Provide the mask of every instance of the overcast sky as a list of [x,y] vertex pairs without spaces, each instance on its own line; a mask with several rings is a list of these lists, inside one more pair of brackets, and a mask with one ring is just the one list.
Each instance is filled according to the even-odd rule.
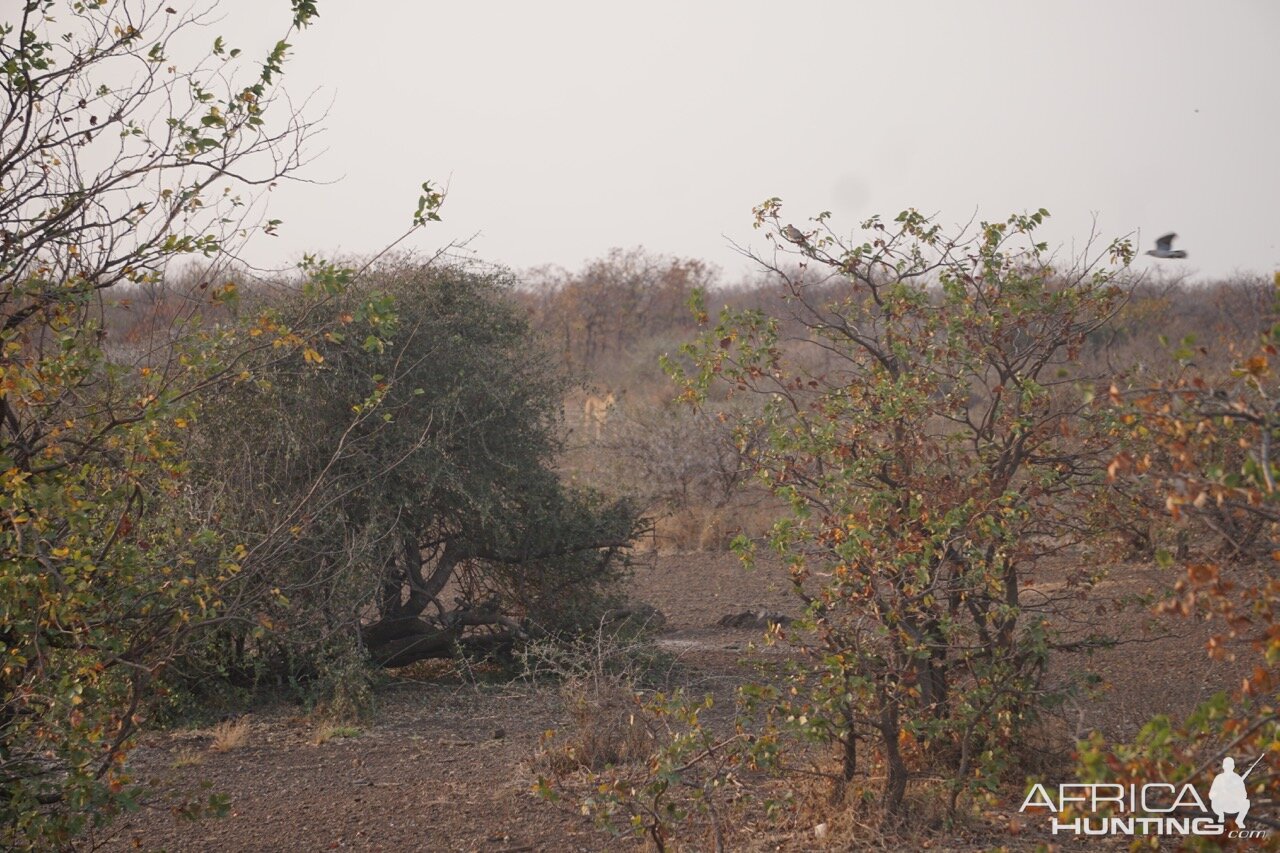
[[[889,216],[910,205],[952,223],[1045,207],[1054,214],[1047,238],[1069,251],[1087,236],[1094,215],[1104,237],[1140,231],[1144,250],[1158,234],[1175,229],[1190,257],[1184,268],[1203,277],[1280,268],[1280,2],[983,2],[550,2],[362,3],[321,0],[319,21],[298,37],[286,80],[295,96],[313,92],[333,104],[309,174],[328,186],[283,186],[273,194],[271,216],[286,220],[279,238],[259,242],[253,256],[268,264],[289,260],[305,250],[367,252],[383,247],[407,226],[423,179],[450,184],[444,223],[415,236],[410,245],[425,252],[451,239],[478,235],[470,246],[481,258],[519,268],[551,263],[572,268],[618,245],[710,260],[735,279],[750,267],[728,241],[765,246],[751,226],[751,207],[776,194],[793,222],[829,209],[848,230],[873,212]],[[280,32],[262,0],[227,0],[224,31],[247,42]]]

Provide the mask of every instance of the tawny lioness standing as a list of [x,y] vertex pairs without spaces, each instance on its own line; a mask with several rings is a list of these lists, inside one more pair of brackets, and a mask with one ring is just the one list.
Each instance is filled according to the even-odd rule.
[[602,396],[588,395],[584,401],[583,414],[583,422],[586,429],[597,441],[601,438],[603,428],[608,420],[612,409],[616,403],[616,395],[611,391]]

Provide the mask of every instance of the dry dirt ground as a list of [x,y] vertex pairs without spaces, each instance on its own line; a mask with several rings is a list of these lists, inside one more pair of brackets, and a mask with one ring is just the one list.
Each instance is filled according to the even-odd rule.
[[[223,752],[212,749],[210,730],[157,733],[147,736],[132,758],[135,778],[149,787],[145,805],[93,840],[107,849],[249,851],[348,849],[398,851],[598,851],[636,849],[635,841],[611,836],[565,805],[549,805],[532,791],[543,732],[567,726],[569,715],[557,691],[545,686],[449,677],[427,678],[419,671],[416,678],[401,676],[381,692],[375,721],[364,729],[317,744],[318,721],[297,716],[295,711],[260,712],[247,719],[248,735],[244,746]],[[681,662],[681,679],[689,690],[715,692],[726,706],[759,631],[719,628],[719,617],[749,609],[795,611],[783,568],[766,562],[747,572],[731,554],[661,555],[638,569],[632,583],[632,598],[656,605],[668,618],[660,643]],[[1109,688],[1099,700],[1074,705],[1068,717],[1071,728],[1098,729],[1115,738],[1130,735],[1155,711],[1179,712],[1238,679],[1238,664],[1209,662],[1202,651],[1208,629],[1186,619],[1153,620],[1147,607],[1118,610],[1092,603],[1081,608],[1093,622],[1123,635],[1133,643],[1066,664],[1095,672]],[[822,848],[810,832],[761,833],[740,826],[729,849],[858,849],[883,840],[829,839]],[[933,849],[1032,848],[1051,839],[1028,820],[1016,836],[998,819],[957,845],[942,837],[925,842]],[[1169,574],[1152,566],[1119,567],[1096,600],[1125,598],[1170,582]],[[230,798],[230,816],[191,822],[175,815],[176,805],[218,791]]]

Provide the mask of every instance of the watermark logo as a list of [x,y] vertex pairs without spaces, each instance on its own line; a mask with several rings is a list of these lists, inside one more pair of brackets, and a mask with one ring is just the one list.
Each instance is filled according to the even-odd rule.
[[[1165,782],[1123,785],[1114,783],[1060,784],[1055,791],[1038,782],[1032,788],[1018,811],[1042,808],[1053,813],[1051,829],[1055,835],[1063,833],[1090,836],[1184,835],[1223,836],[1234,838],[1266,838],[1272,830],[1247,828],[1245,822],[1250,806],[1246,780],[1261,761],[1260,755],[1242,775],[1236,772],[1234,759],[1226,757],[1208,789],[1208,806],[1194,785],[1187,783],[1177,785]],[[1062,817],[1068,811],[1073,817]]]
[[1209,791],[1210,803],[1219,823],[1225,823],[1224,814],[1235,814],[1237,827],[1243,829],[1245,825],[1244,821],[1249,809],[1250,802],[1244,780],[1260,760],[1260,756],[1243,776],[1234,772],[1234,760],[1228,757],[1223,760],[1223,771],[1215,776]]

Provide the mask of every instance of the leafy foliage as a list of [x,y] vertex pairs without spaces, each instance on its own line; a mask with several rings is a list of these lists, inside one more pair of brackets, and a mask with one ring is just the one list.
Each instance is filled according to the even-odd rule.
[[[674,839],[673,827],[698,817],[707,823],[715,850],[724,850],[734,790],[741,776],[757,768],[753,756],[762,750],[749,748],[754,742],[741,728],[726,735],[705,724],[702,718],[714,705],[711,695],[698,702],[678,690],[673,693],[656,692],[646,699],[635,698],[631,719],[644,722],[656,747],[645,763],[614,762],[595,773],[598,781],[594,793],[582,799],[581,809],[614,834],[647,838],[657,851],[665,851]],[[543,797],[555,802],[560,796],[551,779],[540,777],[535,789]]]
[[[1271,755],[1280,750],[1280,724],[1275,693],[1280,684],[1280,583],[1275,572],[1280,505],[1273,449],[1280,430],[1276,401],[1280,393],[1273,364],[1280,345],[1279,322],[1254,341],[1233,344],[1234,367],[1223,376],[1199,366],[1210,351],[1186,339],[1171,353],[1182,368],[1174,378],[1155,387],[1111,390],[1114,402],[1137,450],[1116,455],[1110,472],[1118,481],[1134,483],[1161,499],[1173,518],[1209,528],[1223,545],[1216,556],[1192,553],[1180,560],[1185,571],[1161,609],[1166,612],[1213,621],[1219,630],[1208,640],[1208,655],[1219,659],[1238,654],[1255,654],[1253,666],[1234,691],[1218,693],[1183,721],[1156,715],[1130,744],[1110,744],[1097,735],[1081,746],[1081,778],[1100,781],[1142,782],[1161,779],[1181,784],[1206,782],[1226,755]],[[1273,802],[1280,793],[1280,777],[1266,760],[1247,778],[1251,798]],[[1262,565],[1250,565],[1259,551],[1268,554]],[[1177,556],[1165,552],[1159,559],[1172,566]],[[1280,272],[1275,283],[1280,299]]]
[[[203,488],[193,498],[200,514],[216,518],[251,546],[242,560],[241,597],[268,603],[258,612],[241,608],[216,636],[218,669],[245,684],[263,678],[311,679],[333,668],[332,657],[366,653],[386,666],[453,654],[461,648],[491,649],[531,635],[591,623],[619,569],[637,519],[626,502],[607,504],[592,494],[566,489],[550,466],[559,448],[559,413],[565,382],[544,353],[531,344],[526,321],[509,299],[507,278],[453,267],[434,268],[405,261],[386,264],[335,296],[342,325],[305,349],[303,363],[266,359],[229,393],[207,400],[194,428],[194,478]],[[284,297],[278,311],[298,322],[311,307],[304,295]],[[191,659],[188,682],[202,680],[201,659]]]
[[[768,436],[749,447],[758,475],[792,510],[775,528],[771,545],[789,559],[794,587],[807,605],[807,618],[789,638],[811,652],[811,664],[796,669],[790,689],[760,691],[776,726],[808,739],[840,742],[844,778],[853,779],[862,741],[876,743],[887,776],[882,795],[888,813],[899,809],[913,767],[942,766],[951,782],[951,809],[963,791],[993,783],[1046,694],[1046,658],[1058,643],[1048,618],[1062,599],[1091,581],[1087,569],[1070,575],[1065,592],[1026,595],[1044,558],[1090,532],[1080,521],[1091,496],[1103,487],[1112,438],[1094,400],[1100,377],[1087,375],[1077,363],[1091,333],[1103,326],[1124,297],[1114,272],[1090,258],[1075,270],[1057,269],[1033,235],[1046,211],[981,225],[975,236],[954,235],[912,210],[887,224],[875,218],[863,223],[866,241],[844,241],[820,215],[809,234],[782,223],[776,198],[757,208],[757,221],[801,257],[797,268],[763,260],[785,287],[786,320],[757,311],[725,311],[708,331],[687,351],[697,370],[672,369],[685,385],[684,397],[697,404],[715,384],[768,398],[763,416],[742,424],[741,436]],[[1128,261],[1129,245],[1117,242],[1106,251],[1114,261]]]
[[[162,350],[128,354],[108,340],[101,319],[107,290],[154,283],[169,261],[185,256],[221,259],[228,242],[248,236],[250,203],[237,190],[278,178],[296,168],[310,126],[296,114],[279,123],[268,120],[287,46],[282,39],[261,68],[249,70],[219,41],[206,62],[182,71],[173,57],[181,33],[201,24],[201,16],[131,2],[62,4],[26,2],[0,28],[0,71],[6,95],[0,141],[6,191],[0,203],[0,586],[0,683],[0,842],[8,848],[64,846],[91,822],[102,822],[133,802],[124,763],[152,677],[200,625],[217,618],[223,583],[237,572],[239,548],[206,520],[158,510],[176,502],[188,473],[182,451],[196,396],[235,377],[235,360],[255,345],[289,357],[322,323],[318,320],[285,334],[262,317],[266,338],[252,344],[225,330],[174,326]],[[293,3],[294,28],[315,15],[313,3]],[[203,294],[211,303],[231,297],[235,288],[216,287]]]

